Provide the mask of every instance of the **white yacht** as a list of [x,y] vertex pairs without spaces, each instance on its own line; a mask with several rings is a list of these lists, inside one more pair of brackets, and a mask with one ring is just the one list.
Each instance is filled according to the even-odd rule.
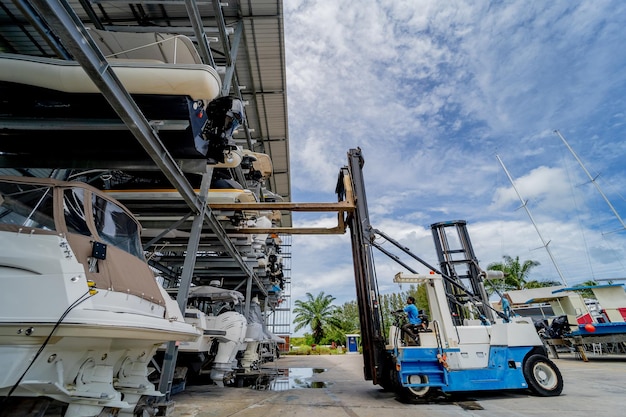
[[148,366],[157,348],[166,341],[196,341],[200,333],[193,325],[185,323],[178,307],[157,282],[145,260],[140,241],[140,226],[128,210],[100,191],[82,182],[64,182],[50,179],[0,176],[0,281],[3,286],[0,298],[0,399],[4,405],[26,400],[60,402],[65,417],[97,416],[106,411],[122,416],[138,415],[143,407],[154,409],[154,399],[162,395],[148,379]]

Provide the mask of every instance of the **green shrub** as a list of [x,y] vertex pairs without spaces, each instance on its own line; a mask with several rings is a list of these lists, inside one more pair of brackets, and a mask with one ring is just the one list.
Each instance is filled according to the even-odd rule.
[[316,345],[300,345],[296,346],[293,346],[289,352],[283,353],[286,355],[332,355],[345,354],[346,350],[342,349],[334,348],[330,346]]

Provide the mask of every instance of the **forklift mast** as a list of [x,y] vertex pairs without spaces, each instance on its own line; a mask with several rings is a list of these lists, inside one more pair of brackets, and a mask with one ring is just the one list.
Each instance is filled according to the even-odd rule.
[[[346,220],[351,236],[357,300],[360,320],[365,380],[372,380],[374,384],[380,384],[383,358],[385,347],[383,323],[379,303],[379,293],[375,273],[371,243],[374,238],[370,224],[362,170],[364,162],[360,149],[351,149],[348,153],[348,169],[352,184],[352,190],[356,205],[355,209]],[[338,194],[344,193],[341,176],[336,190]]]
[[480,268],[470,240],[465,221],[458,220],[432,224],[431,229],[442,274],[450,278],[444,282],[452,315],[456,325],[462,324],[464,319],[469,318],[468,303],[472,304],[478,311],[480,319],[493,322],[492,310],[489,305],[489,300],[483,284],[484,274]]

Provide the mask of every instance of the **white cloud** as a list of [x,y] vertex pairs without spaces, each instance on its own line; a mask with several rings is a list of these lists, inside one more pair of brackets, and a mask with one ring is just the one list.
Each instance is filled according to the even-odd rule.
[[514,186],[510,184],[504,187],[498,188],[494,196],[494,200],[490,209],[496,210],[511,206],[514,204],[521,208],[523,199],[529,205],[539,205],[548,210],[563,212],[575,209],[576,207],[572,198],[572,183],[563,169],[541,166],[532,170],[524,176],[517,179],[513,178]]
[[[448,2],[421,0],[363,0],[357,4],[346,0],[291,0],[284,3],[293,201],[333,201],[338,170],[347,163],[346,151],[361,146],[365,160],[364,173],[371,223],[430,262],[437,263],[429,224],[465,218],[481,265],[501,260],[503,254],[542,262],[533,279],[556,279],[556,270],[495,155],[501,156],[570,284],[597,277],[625,276],[626,270],[621,260],[626,252],[625,233],[605,234],[619,227],[619,223],[554,131],[559,128],[595,177],[620,213],[626,214],[626,166],[623,162],[626,151],[626,101],[626,48],[626,3],[619,1],[583,2],[557,1],[531,4],[521,1],[494,3],[468,1]],[[332,295],[354,292],[350,242],[347,236],[294,237],[293,280],[296,297],[325,287]],[[382,255],[376,255],[379,281],[392,277],[399,267]],[[333,216],[319,216],[306,224],[337,224]],[[394,290],[386,280],[380,290]]]

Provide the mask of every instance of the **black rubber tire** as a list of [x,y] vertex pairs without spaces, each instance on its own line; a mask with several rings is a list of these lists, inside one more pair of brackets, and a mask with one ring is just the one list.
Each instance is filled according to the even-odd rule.
[[536,354],[528,357],[523,366],[523,373],[530,390],[537,395],[547,397],[560,395],[563,389],[563,381],[562,376],[559,370],[553,362],[543,355]]
[[[397,389],[397,395],[399,399],[403,402],[411,404],[417,404],[422,403],[432,397],[435,391],[430,387],[412,388],[404,387],[399,385]],[[419,378],[419,382],[425,383],[428,382],[428,377],[425,375],[413,375],[409,377],[409,382],[413,381],[418,382],[416,379]]]
[[[412,388],[406,388],[410,393],[417,398],[423,398],[427,397],[430,391],[430,387],[426,387]],[[428,383],[428,375],[410,375],[408,378],[408,382],[419,383]]]

